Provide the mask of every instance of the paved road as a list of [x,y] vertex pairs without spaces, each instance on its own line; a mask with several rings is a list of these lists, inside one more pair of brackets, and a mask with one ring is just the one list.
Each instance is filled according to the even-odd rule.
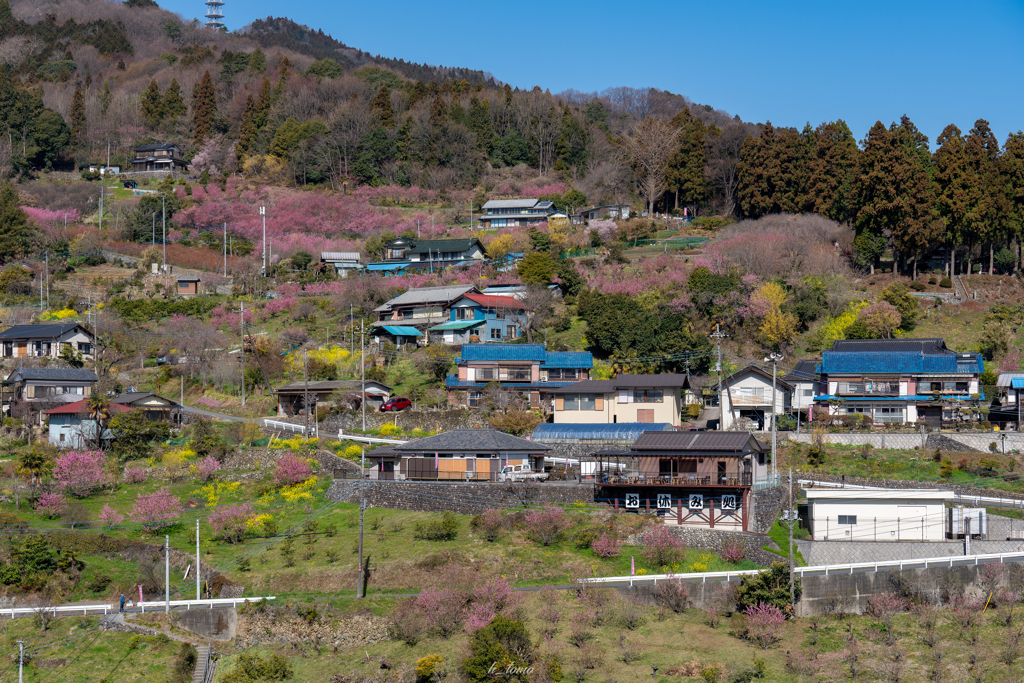
[[[256,422],[256,419],[227,415],[185,405],[182,405],[182,411],[188,413],[195,414],[216,419],[219,419],[236,422]],[[262,423],[262,418],[260,420]]]

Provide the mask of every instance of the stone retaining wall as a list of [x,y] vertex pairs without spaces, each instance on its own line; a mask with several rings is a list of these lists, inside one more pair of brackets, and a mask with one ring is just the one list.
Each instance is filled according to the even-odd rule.
[[442,512],[449,511],[461,514],[478,514],[489,509],[516,508],[527,504],[534,505],[548,502],[564,505],[579,501],[589,504],[594,504],[594,489],[592,484],[564,484],[549,482],[538,484],[512,483],[441,483],[367,480],[358,495],[343,482],[334,482],[327,492],[328,499],[352,502],[363,496],[370,507],[431,512]]
[[[1002,452],[1005,435],[1005,447],[1007,454],[1013,451],[1024,452],[1024,433],[1017,432],[949,433],[934,433],[905,432],[901,433],[827,433],[823,435],[824,443],[843,445],[858,446],[867,444],[879,449],[908,449],[923,448],[929,450],[936,450],[960,452],[990,452],[990,446],[993,442],[997,444],[998,452]],[[798,434],[790,432],[781,434],[780,438],[785,438],[798,443],[811,443],[812,435],[808,433]]]
[[[453,429],[484,428],[489,426],[481,411],[463,410],[440,410],[436,411],[424,410],[408,410],[397,412],[382,412],[368,404],[366,415],[366,429],[377,429],[386,424],[397,424],[401,429],[410,431],[416,428],[434,431],[448,431]],[[320,431],[322,436],[336,437],[339,429],[349,430],[362,429],[362,415],[360,411],[330,414],[320,422]],[[300,425],[303,420],[291,420]]]
[[746,558],[760,565],[767,566],[784,558],[764,550],[763,546],[771,543],[770,539],[763,534],[744,532],[724,531],[716,529],[709,529],[674,526],[667,527],[683,539],[687,547],[710,550],[721,555],[727,544],[739,542],[744,546]]

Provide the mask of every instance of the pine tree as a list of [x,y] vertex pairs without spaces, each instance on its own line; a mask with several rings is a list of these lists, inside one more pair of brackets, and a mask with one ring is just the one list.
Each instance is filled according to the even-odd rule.
[[267,124],[271,102],[271,88],[269,78],[265,77],[262,83],[259,96],[254,113],[253,121],[256,129],[260,130]]
[[0,188],[0,260],[5,262],[18,258],[27,252],[31,244],[32,231],[25,212],[20,208],[18,194],[10,182],[5,181]]
[[758,138],[748,138],[743,144],[738,172],[738,192],[741,209],[746,216],[754,218],[773,213],[787,212],[794,213],[799,212],[803,203],[803,190],[805,171],[805,160],[802,152],[807,146],[798,134],[790,130],[777,129],[768,121]]
[[856,258],[860,265],[870,267],[872,275],[878,261],[888,242],[885,232],[890,226],[892,205],[895,200],[892,193],[892,181],[888,169],[895,146],[895,136],[879,121],[875,122],[863,143],[863,151],[861,157],[861,171],[855,184],[853,210],[854,217]]
[[248,69],[254,73],[263,73],[266,69],[266,57],[262,50],[257,46],[253,52],[249,54],[248,65]]
[[148,125],[152,127],[156,125],[162,117],[163,104],[159,87],[154,78],[142,95],[140,108],[141,114]]
[[205,71],[202,80],[193,93],[193,115],[194,141],[197,146],[201,145],[212,130],[212,125],[217,113],[215,89],[209,71]]
[[76,87],[73,95],[70,113],[70,128],[73,139],[76,146],[81,144],[83,139],[87,124],[84,97],[81,87]]
[[176,79],[173,78],[163,96],[162,109],[165,116],[174,119],[187,115],[187,108],[184,101],[181,88]]
[[[702,121],[693,116],[690,108],[686,107],[670,121],[671,125],[679,130],[679,146],[669,162],[666,184],[669,190],[674,193],[674,208],[678,210],[681,198],[683,203],[693,206],[704,202],[708,193],[708,185],[704,170],[707,163],[705,149],[707,131]],[[588,106],[588,114],[591,110],[594,103],[603,115],[603,106],[598,100],[593,100]],[[604,123],[604,116],[595,116],[595,123]]]
[[900,162],[895,168],[894,174],[901,200],[894,224],[890,227],[895,253],[905,263],[908,257],[912,259],[914,279],[917,274],[918,257],[927,253],[942,236],[941,222],[935,207],[935,187],[932,175],[932,159],[928,147],[928,140],[907,117],[903,115],[900,125],[894,128],[900,153]]
[[257,131],[254,121],[256,113],[256,104],[251,92],[247,97],[241,123],[238,143],[236,145],[236,158],[240,169],[243,165],[244,159],[246,155],[250,150],[255,139]]
[[371,102],[371,107],[380,125],[389,128],[394,127],[396,122],[393,108],[390,97],[390,90],[383,84]]
[[476,135],[476,146],[485,156],[489,156],[492,150],[494,134],[491,119],[490,100],[473,97],[470,101],[468,128]]

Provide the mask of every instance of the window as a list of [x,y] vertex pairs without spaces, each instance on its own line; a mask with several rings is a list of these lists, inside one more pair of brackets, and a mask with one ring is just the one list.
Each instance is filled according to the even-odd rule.
[[178,285],[179,290],[184,291],[189,289],[189,284],[184,282],[179,282]]
[[875,409],[875,422],[880,423],[900,423],[904,422],[903,411],[903,407],[883,407]]
[[472,320],[475,316],[475,312],[473,308],[469,307],[460,307],[455,309],[456,311],[456,320]]
[[553,368],[547,370],[549,380],[564,380],[575,381],[578,377],[578,369],[565,369]]
[[839,518],[838,525],[857,525],[857,519],[856,515],[839,515],[838,520]]
[[634,392],[634,402],[639,403],[659,403],[663,402],[663,390],[659,389],[636,389]]
[[577,394],[568,394],[564,396],[564,410],[580,410],[580,396]]
[[803,396],[806,397],[813,397],[814,395],[814,390],[812,389],[804,389],[803,392]]
[[595,394],[580,394],[580,410],[596,410]]
[[654,422],[654,409],[639,409],[637,412],[637,423],[643,423],[650,424]]
[[516,328],[512,325],[508,325],[506,328],[506,336],[511,339],[516,338]]
[[489,332],[490,339],[495,340],[501,340],[501,332],[500,328],[491,328]]
[[468,391],[467,403],[469,407],[475,407],[479,406],[482,402],[482,391]]

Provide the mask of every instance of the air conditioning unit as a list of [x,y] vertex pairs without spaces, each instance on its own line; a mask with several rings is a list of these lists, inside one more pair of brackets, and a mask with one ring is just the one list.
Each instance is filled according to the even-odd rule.
[[546,376],[542,376],[540,379],[541,384],[542,383],[546,383],[548,382],[548,378]]

